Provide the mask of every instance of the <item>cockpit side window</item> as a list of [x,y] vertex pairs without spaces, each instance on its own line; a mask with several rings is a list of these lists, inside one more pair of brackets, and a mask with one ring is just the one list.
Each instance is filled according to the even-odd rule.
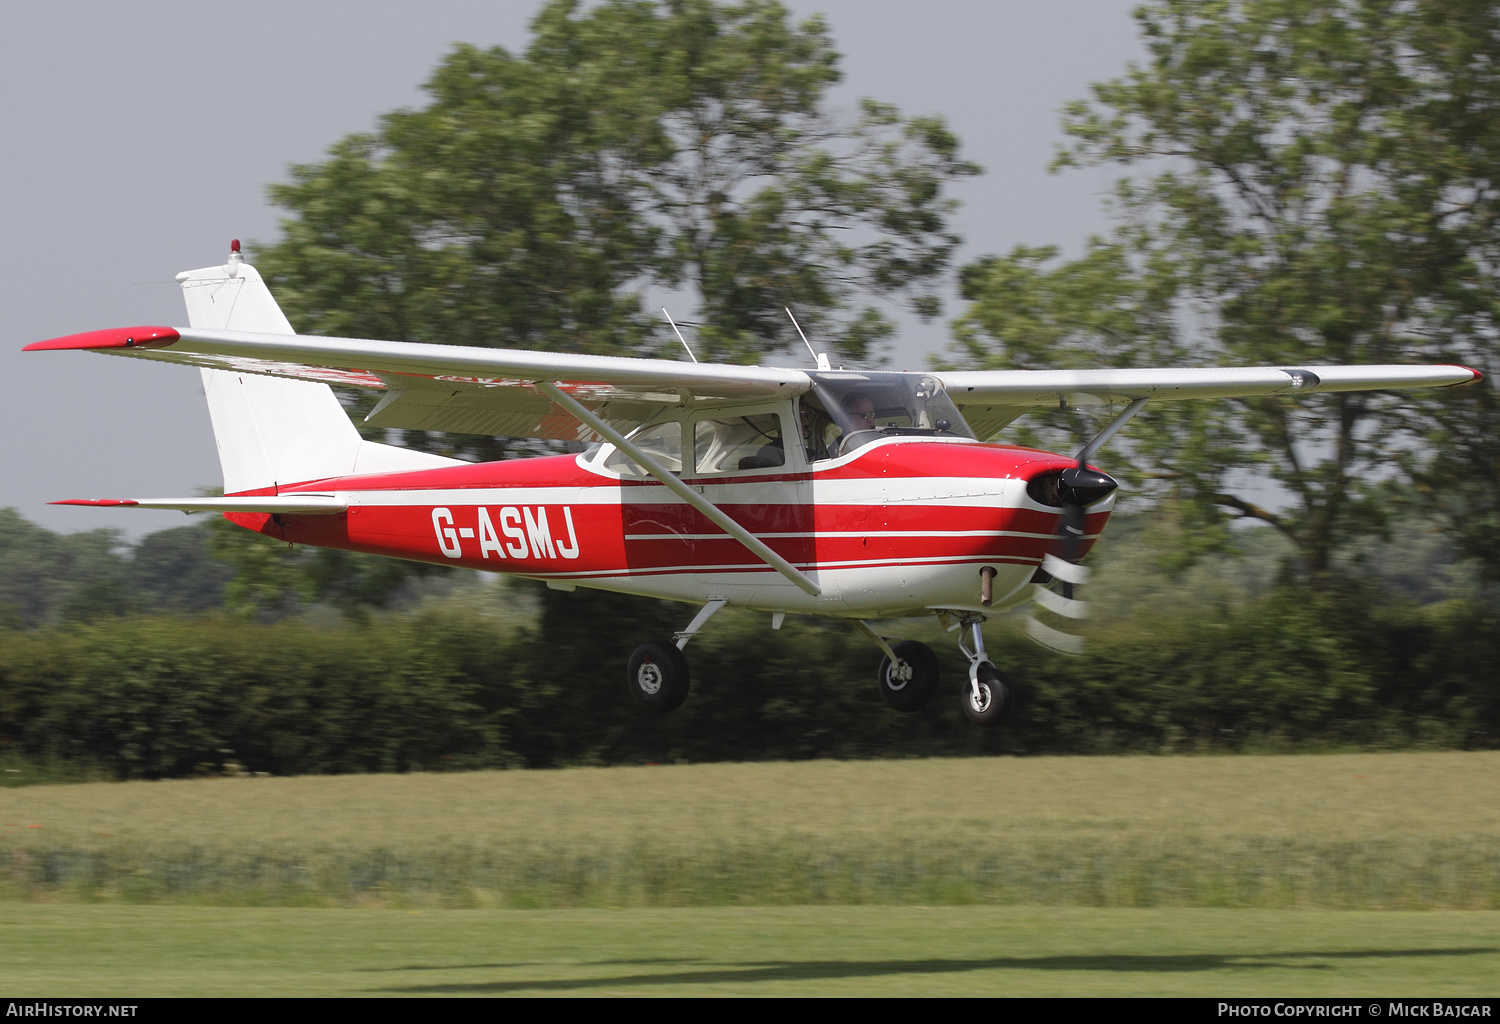
[[924,374],[869,372],[814,372],[813,394],[837,428],[837,435],[828,441],[827,448],[832,456],[842,455],[883,436],[905,435],[961,437],[973,439],[974,435],[936,378]]

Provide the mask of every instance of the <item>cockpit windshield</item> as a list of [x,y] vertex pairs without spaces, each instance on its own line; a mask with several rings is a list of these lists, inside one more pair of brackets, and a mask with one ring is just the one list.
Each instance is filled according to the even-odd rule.
[[823,422],[824,437],[810,439],[809,449],[826,448],[828,458],[842,455],[882,437],[904,435],[971,438],[975,436],[936,378],[926,374],[891,372],[812,371],[813,393],[802,400],[814,419]]

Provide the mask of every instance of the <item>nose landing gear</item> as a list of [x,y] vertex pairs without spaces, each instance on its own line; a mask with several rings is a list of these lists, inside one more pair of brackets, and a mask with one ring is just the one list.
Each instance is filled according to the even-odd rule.
[[[927,645],[914,641],[903,641],[892,645],[867,622],[855,620],[856,626],[877,643],[885,653],[878,672],[877,681],[882,699],[894,710],[908,712],[920,710],[930,702],[937,688],[939,673],[938,657]],[[962,706],[967,719],[984,728],[998,727],[1008,716],[1014,701],[1007,681],[986,655],[981,627],[985,617],[968,612],[948,627],[950,631],[968,629],[973,649],[960,638],[959,647],[969,661],[968,682],[962,693]],[[940,613],[945,625],[957,613]]]
[[973,647],[972,651],[961,638],[958,645],[969,661],[969,682],[962,696],[962,708],[967,718],[979,727],[992,728],[1002,723],[1009,714],[1013,701],[1007,681],[1002,673],[988,660],[981,628],[984,616],[970,614],[961,619],[956,628],[969,628],[972,637]]

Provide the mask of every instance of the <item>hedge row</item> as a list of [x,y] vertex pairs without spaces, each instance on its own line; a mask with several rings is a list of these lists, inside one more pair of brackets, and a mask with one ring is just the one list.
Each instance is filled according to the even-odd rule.
[[956,698],[966,668],[951,637],[928,625],[910,632],[935,646],[945,678],[936,703],[918,714],[897,714],[883,707],[872,682],[879,652],[846,623],[792,619],[774,633],[764,616],[723,612],[690,647],[693,695],[671,716],[653,717],[631,706],[623,687],[624,663],[636,642],[680,628],[691,609],[600,594],[544,592],[540,616],[507,617],[446,609],[320,627],[308,622],[258,624],[225,617],[127,618],[34,631],[0,632],[0,758],[85,766],[121,778],[179,777],[236,763],[250,770],[284,774],[577,764],[1014,753],[1406,747],[1490,748],[1500,742],[1500,615],[1483,605],[1454,602],[1424,609],[1283,588],[1245,605],[1114,624],[1094,634],[1089,655],[1071,660],[1031,647],[1005,622],[987,627],[991,652],[1012,677],[1018,710],[1002,730],[978,731],[962,719]]

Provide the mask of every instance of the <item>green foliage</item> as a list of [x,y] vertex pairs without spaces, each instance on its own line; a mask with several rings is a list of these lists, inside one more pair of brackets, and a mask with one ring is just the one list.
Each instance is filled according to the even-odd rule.
[[283,222],[284,238],[261,256],[285,310],[300,329],[313,333],[613,354],[648,352],[669,338],[640,304],[643,285],[693,290],[701,304],[700,357],[753,359],[794,339],[780,307],[793,306],[811,328],[858,357],[891,329],[869,299],[904,292],[925,316],[937,312],[933,286],[956,246],[945,185],[979,168],[958,158],[958,141],[937,117],[904,118],[889,105],[864,100],[854,121],[843,123],[825,109],[826,90],[840,78],[827,26],[816,17],[794,27],[780,3],[616,0],[583,8],[574,0],[548,0],[533,21],[533,40],[523,53],[457,45],[427,82],[428,106],[386,114],[377,132],[344,138],[323,163],[300,166],[270,194],[293,215]]
[[19,628],[66,621],[83,621],[145,611],[166,612],[200,611],[218,606],[230,569],[209,557],[207,533],[195,525],[154,533],[133,546],[122,542],[116,530],[98,530],[66,535],[56,534],[29,522],[12,509],[0,509],[0,625]]
[[62,537],[28,522],[12,509],[0,509],[0,606],[6,610],[6,617],[16,624],[30,626],[62,617],[65,607],[76,615],[116,586],[122,563],[115,550],[119,543],[117,532],[102,530]]
[[241,615],[271,620],[323,604],[355,618],[367,615],[371,609],[388,608],[422,579],[454,579],[458,574],[445,567],[341,550],[295,546],[243,528],[225,518],[216,516],[205,526],[210,554],[233,573],[223,590],[223,606]]
[[11,509],[0,509],[0,628],[29,628],[61,622],[84,622],[130,614],[199,614],[223,607],[242,615],[271,619],[326,606],[353,617],[406,602],[426,588],[431,594],[449,590],[466,575],[441,567],[331,549],[295,548],[212,515],[193,525],[151,533],[133,545],[121,541],[116,530],[100,530],[64,535],[32,524]]
[[[1431,401],[1422,409],[1428,419],[1426,439],[1434,455],[1430,460],[1408,459],[1403,463],[1413,486],[1400,497],[1418,509],[1433,509],[1442,515],[1463,551],[1477,557],[1488,583],[1500,582],[1500,407],[1491,383],[1482,388],[1468,387],[1447,402]],[[1473,364],[1485,367],[1489,383],[1500,368],[1492,359],[1472,359]]]
[[224,591],[224,603],[227,608],[246,615],[260,614],[274,616],[288,613],[295,608],[300,600],[311,600],[314,589],[302,570],[307,558],[306,550],[299,552],[293,546],[245,529],[220,516],[214,516],[207,526],[212,556],[232,568],[234,573]]
[[475,649],[483,632],[465,640],[462,620],[387,622],[377,629],[327,631],[296,622],[269,628],[232,621],[131,618],[100,626],[80,626],[65,634],[37,632],[7,636],[0,733],[29,757],[95,764],[121,777],[189,776],[201,765],[236,760],[254,767],[303,772],[396,771],[481,754],[484,764],[507,764],[503,742],[478,707],[480,682],[493,674],[488,655]]
[[[1123,227],[1109,241],[1095,241],[1081,260],[1049,267],[1050,251],[1021,249],[967,269],[965,294],[974,304],[959,326],[960,349],[978,365],[1028,365],[1044,354],[1054,363],[1315,365],[1320,363],[1465,362],[1489,369],[1494,359],[1498,191],[1492,173],[1500,149],[1499,86],[1492,59],[1500,14],[1491,3],[1405,4],[1387,0],[1157,0],[1137,12],[1150,57],[1065,110],[1064,127],[1073,140],[1056,164],[1116,165],[1139,171],[1115,192]],[[1203,523],[1227,514],[1264,520],[1286,533],[1314,575],[1328,571],[1343,544],[1381,528],[1389,503],[1374,482],[1402,467],[1424,480],[1478,551],[1488,515],[1500,499],[1491,392],[1421,399],[1359,393],[1149,409],[1137,422],[1129,457],[1139,471]],[[1269,477],[1289,495],[1288,507],[1272,511],[1255,495]]]
[[522,594],[501,589],[487,606],[439,608],[328,628],[293,620],[270,625],[231,619],[130,618],[4,635],[0,640],[0,746],[29,763],[78,763],[125,778],[180,776],[230,760],[277,775],[424,768],[898,756],[1334,747],[1493,747],[1500,736],[1500,693],[1493,685],[1500,625],[1492,608],[1455,600],[1418,610],[1350,577],[1339,596],[1284,585],[1236,604],[1143,605],[1137,615],[1100,624],[1089,659],[1064,659],[1034,652],[1013,628],[990,632],[1020,702],[1016,716],[998,732],[968,727],[953,697],[966,667],[948,639],[926,626],[910,632],[937,648],[945,681],[936,704],[920,714],[894,714],[880,702],[872,679],[877,658],[868,642],[842,624],[795,619],[771,633],[760,615],[724,611],[689,649],[694,693],[678,713],[657,717],[633,707],[623,689],[623,665],[642,637],[668,634],[681,620],[681,608],[612,595],[544,592],[536,625],[524,609],[496,616],[496,608],[529,605]]

